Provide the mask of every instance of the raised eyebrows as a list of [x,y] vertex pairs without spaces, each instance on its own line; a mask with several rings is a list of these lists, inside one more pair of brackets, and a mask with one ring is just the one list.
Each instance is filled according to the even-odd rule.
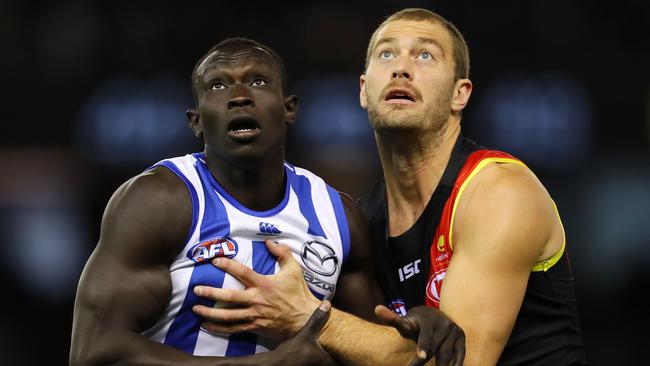
[[[444,58],[444,49],[440,43],[436,39],[425,37],[418,36],[416,44],[429,44],[434,46],[439,49],[439,50]],[[389,44],[397,42],[397,38],[393,37],[384,37],[377,41],[376,45],[374,47],[373,53],[383,44]]]

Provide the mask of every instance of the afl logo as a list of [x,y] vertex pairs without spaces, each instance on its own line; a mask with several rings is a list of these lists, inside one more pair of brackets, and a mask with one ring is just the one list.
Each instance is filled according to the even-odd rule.
[[193,261],[199,263],[218,257],[225,257],[232,258],[236,256],[238,251],[238,244],[231,238],[220,237],[201,242],[189,249],[186,256]]
[[338,258],[334,250],[327,244],[316,241],[308,241],[303,244],[301,251],[301,258],[303,263],[311,270],[319,275],[330,276],[334,274],[338,267]]

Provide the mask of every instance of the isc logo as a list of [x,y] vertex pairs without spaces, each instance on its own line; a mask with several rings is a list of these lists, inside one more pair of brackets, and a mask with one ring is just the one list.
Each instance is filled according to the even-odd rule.
[[409,263],[403,267],[398,270],[400,281],[400,282],[404,282],[405,280],[410,278],[416,274],[420,273],[419,265],[421,261],[422,260],[418,259],[416,261]]
[[199,243],[191,248],[187,253],[187,257],[198,263],[217,257],[224,257],[233,258],[238,253],[238,245],[233,239],[221,237],[212,239]]

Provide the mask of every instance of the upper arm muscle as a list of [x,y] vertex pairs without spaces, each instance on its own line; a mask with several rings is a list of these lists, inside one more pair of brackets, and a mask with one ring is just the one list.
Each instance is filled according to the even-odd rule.
[[466,365],[486,365],[496,363],[508,338],[522,302],[530,272],[536,260],[549,240],[554,224],[554,211],[549,197],[539,182],[522,167],[493,164],[479,173],[469,185],[459,204],[454,227],[454,253],[446,274],[441,294],[440,308],[462,327],[466,334],[467,348]]
[[181,249],[192,215],[182,215],[190,209],[189,196],[178,185],[183,183],[160,169],[155,172],[145,173],[127,182],[113,195],[104,214],[99,242],[85,267],[80,280],[75,304],[71,358],[77,352],[86,352],[90,349],[99,354],[106,354],[99,349],[111,349],[117,360],[121,356],[115,346],[126,341],[128,336],[141,332],[151,325],[164,310],[171,294],[171,282],[169,274],[169,263],[175,252]]

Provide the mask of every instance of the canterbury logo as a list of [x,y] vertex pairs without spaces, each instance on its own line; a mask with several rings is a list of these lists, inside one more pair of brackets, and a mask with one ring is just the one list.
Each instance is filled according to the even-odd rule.
[[269,223],[261,222],[259,224],[259,231],[258,235],[278,235],[282,233],[275,225]]
[[301,252],[301,258],[304,264],[315,273],[325,276],[331,276],[337,271],[339,260],[334,250],[326,244],[315,241],[308,241],[303,244]]

